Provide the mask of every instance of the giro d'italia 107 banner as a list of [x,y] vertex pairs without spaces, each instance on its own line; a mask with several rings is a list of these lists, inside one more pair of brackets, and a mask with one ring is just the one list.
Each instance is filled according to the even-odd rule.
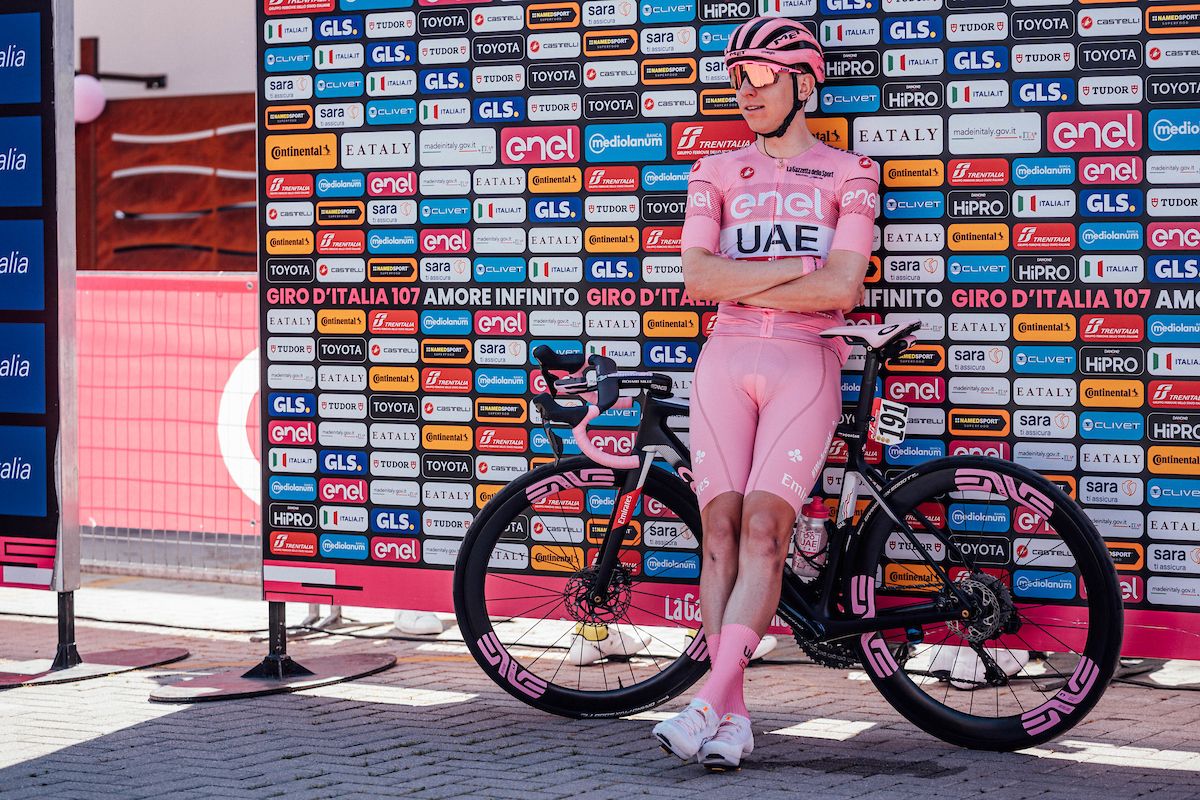
[[[621,365],[670,373],[682,397],[715,308],[684,293],[679,251],[688,173],[695,159],[750,143],[723,68],[721,53],[735,25],[758,14],[788,16],[809,23],[826,49],[827,81],[809,104],[809,126],[823,142],[871,156],[883,166],[876,253],[858,322],[922,321],[921,341],[883,382],[884,396],[912,407],[906,440],[873,455],[895,471],[944,454],[987,453],[1039,470],[1077,498],[1110,545],[1127,606],[1129,652],[1196,655],[1200,645],[1186,632],[1200,603],[1200,72],[1200,4],[1019,0],[607,0],[521,4],[395,0],[265,0],[259,14],[259,75],[265,592],[268,599],[449,610],[450,573],[465,530],[484,503],[508,481],[552,456],[527,398],[542,389],[530,353],[543,342],[562,352],[605,353]],[[1021,570],[1037,540],[1013,518],[990,561],[1022,599],[1069,602],[1079,594],[1072,575]],[[645,540],[630,551],[646,575],[694,580],[700,565],[694,543],[664,558]],[[635,418],[609,414],[594,435],[602,448],[628,453]],[[531,558],[539,531],[514,531],[517,570],[563,569]],[[845,456],[836,440],[817,490],[836,498]],[[587,508],[556,528],[584,548]],[[847,402],[857,395],[859,354],[842,380]]]

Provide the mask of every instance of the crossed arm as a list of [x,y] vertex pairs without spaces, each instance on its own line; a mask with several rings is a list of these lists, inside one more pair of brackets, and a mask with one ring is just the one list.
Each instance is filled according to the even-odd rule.
[[847,313],[860,304],[864,292],[863,284],[869,260],[859,253],[846,250],[831,250],[822,268],[805,275],[802,258],[790,258],[771,261],[737,261],[716,255],[704,248],[692,247],[682,254],[685,287],[693,298],[714,301],[732,301],[768,308],[800,312],[841,310]]

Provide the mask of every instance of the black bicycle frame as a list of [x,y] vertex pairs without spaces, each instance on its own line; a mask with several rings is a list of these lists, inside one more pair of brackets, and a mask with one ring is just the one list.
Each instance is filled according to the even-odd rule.
[[[856,526],[851,522],[852,512],[839,516],[839,524],[827,523],[829,538],[827,561],[820,577],[819,592],[815,604],[805,597],[805,585],[789,571],[784,574],[778,614],[790,625],[815,639],[827,641],[889,629],[965,619],[970,616],[970,604],[939,563],[932,559],[908,523],[889,507],[884,497],[888,482],[882,473],[867,461],[864,452],[875,396],[875,384],[880,375],[883,355],[874,350],[867,350],[854,424],[838,426],[837,433],[848,445],[847,477],[857,472],[878,507],[864,512],[863,521],[869,513],[885,513],[950,590],[952,596],[943,596],[930,602],[911,605],[883,619],[850,618],[844,609],[839,612],[838,603],[845,595],[844,590],[849,577],[841,574],[842,560],[851,557],[862,521]],[[637,395],[643,412],[634,440],[639,459],[639,468],[626,471],[609,520],[609,527],[599,551],[593,583],[593,601],[604,602],[636,504],[655,457],[661,457],[691,486],[692,480],[689,450],[667,424],[671,417],[687,416],[690,411],[686,402],[652,396],[647,390]],[[948,553],[958,549],[922,515],[913,509],[921,527],[945,543]]]

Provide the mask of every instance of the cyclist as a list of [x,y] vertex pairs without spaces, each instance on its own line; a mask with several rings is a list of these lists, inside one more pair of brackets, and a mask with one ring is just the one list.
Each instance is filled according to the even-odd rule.
[[719,302],[716,324],[696,364],[691,404],[691,440],[694,485],[702,511],[703,565],[700,583],[701,610],[713,671],[686,710],[654,726],[654,736],[667,751],[714,769],[735,769],[754,746],[743,694],[744,668],[777,608],[784,562],[793,525],[817,478],[841,411],[840,371],[850,353],[843,341],[819,339],[818,332],[844,323],[843,314],[859,304],[874,239],[874,220],[878,203],[879,167],[872,159],[828,146],[811,135],[803,109],[825,76],[821,46],[803,24],[786,18],[758,17],[739,26],[728,41],[725,62],[740,110],[757,140],[741,149],[699,159],[690,174],[682,253],[686,289],[692,297]]

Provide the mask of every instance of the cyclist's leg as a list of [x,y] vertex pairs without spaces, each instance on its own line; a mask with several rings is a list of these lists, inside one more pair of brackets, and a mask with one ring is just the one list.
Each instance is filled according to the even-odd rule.
[[706,342],[695,370],[690,417],[690,445],[694,481],[701,509],[703,562],[700,581],[701,613],[707,637],[719,636],[727,600],[737,575],[739,531],[742,515],[742,499],[751,466],[758,411],[746,362],[753,358],[760,341],[754,337],[715,335]]
[[759,371],[771,377],[760,409],[752,470],[747,483],[740,537],[738,574],[722,620],[722,652],[714,666],[713,675],[699,693],[722,711],[746,715],[742,692],[742,673],[757,642],[765,632],[778,604],[782,573],[793,523],[817,478],[841,409],[840,384],[840,361],[832,349],[806,342],[771,340],[760,361]]

